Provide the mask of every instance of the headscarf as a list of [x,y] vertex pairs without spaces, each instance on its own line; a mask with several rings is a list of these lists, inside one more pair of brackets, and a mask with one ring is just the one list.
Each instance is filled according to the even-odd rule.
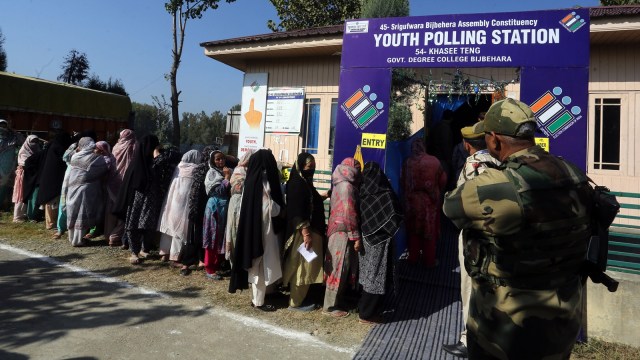
[[90,166],[95,159],[100,156],[94,152],[96,147],[96,144],[92,138],[88,137],[84,137],[79,140],[78,145],[78,151],[72,155],[70,166],[78,168],[85,170],[88,170]]
[[325,227],[325,220],[323,200],[313,185],[313,173],[302,173],[304,166],[315,159],[310,153],[303,152],[298,157],[296,162],[291,170],[289,181],[287,183],[287,226],[286,237],[288,240],[302,224],[307,223],[317,232],[322,235],[326,234]]
[[29,135],[21,147],[18,153],[18,165],[24,166],[26,159],[35,153],[41,151],[42,147],[40,142],[38,136],[34,135]]
[[189,218],[192,222],[193,226],[200,225],[197,229],[194,229],[192,236],[198,236],[201,242],[202,232],[201,227],[204,210],[206,205],[207,195],[204,190],[204,181],[209,168],[208,161],[210,158],[211,152],[214,150],[212,146],[207,146],[202,150],[200,163],[194,171],[193,176],[193,182],[189,194]]
[[419,138],[417,138],[412,142],[411,147],[411,151],[413,156],[417,156],[426,153],[426,148],[423,139]]
[[[284,210],[284,200],[280,185],[280,177],[276,161],[271,151],[266,149],[261,149],[251,156],[248,164],[245,185],[240,212],[239,223],[243,225],[238,228],[234,255],[231,284],[228,291],[234,294],[237,289],[246,289],[248,276],[246,270],[252,267],[253,260],[262,256],[264,252],[263,243],[263,226],[262,222],[263,214],[263,176],[265,176],[270,188],[272,200]],[[275,233],[281,233],[284,227],[283,219],[277,218],[271,218]]]
[[111,152],[111,148],[109,144],[107,142],[103,141],[98,141],[95,145],[96,149],[100,150],[105,155],[101,155],[104,157],[106,163],[110,170],[113,167],[115,171],[115,167],[116,161],[114,156]]
[[238,194],[242,194],[248,166],[251,155],[255,153],[256,149],[251,149],[243,154],[238,164],[235,168],[231,176],[230,181],[230,191],[231,195]]
[[179,164],[177,168],[180,177],[186,177],[193,178],[194,173],[197,168],[201,163],[202,155],[200,151],[196,150],[190,150],[183,155]]
[[221,151],[216,150],[211,153],[209,161],[209,165],[210,169],[207,173],[205,180],[205,190],[208,196],[212,189],[218,185],[220,185],[224,179],[222,169],[217,168],[214,161],[215,155],[219,153],[220,154],[225,155]]
[[67,165],[62,158],[65,152],[71,143],[71,137],[65,132],[58,132],[50,142],[41,172],[39,181],[40,185],[36,202],[39,205],[48,203],[60,195]]
[[158,138],[154,135],[146,135],[139,140],[136,144],[133,160],[125,173],[122,185],[119,191],[118,198],[113,213],[123,220],[126,216],[127,208],[132,201],[136,190],[143,191],[150,182],[153,177],[153,172],[152,168],[154,161],[153,154],[154,150],[159,144]]
[[399,201],[383,171],[377,163],[373,162],[369,162],[364,165],[362,180],[362,184],[359,191],[360,201],[361,228],[364,242],[370,246],[375,246],[393,237],[399,228],[402,217],[402,213]]
[[136,145],[136,141],[134,132],[129,129],[125,129],[120,132],[120,136],[116,144],[114,145],[112,153],[115,158],[116,162],[116,169],[118,173],[121,177],[124,177],[126,170],[130,164],[133,158]]

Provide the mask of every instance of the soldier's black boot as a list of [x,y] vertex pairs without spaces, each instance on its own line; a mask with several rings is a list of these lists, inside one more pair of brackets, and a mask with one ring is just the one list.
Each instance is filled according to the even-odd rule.
[[468,356],[467,348],[463,343],[459,341],[458,343],[454,344],[443,344],[442,349],[446,352],[455,356],[463,358],[467,358]]

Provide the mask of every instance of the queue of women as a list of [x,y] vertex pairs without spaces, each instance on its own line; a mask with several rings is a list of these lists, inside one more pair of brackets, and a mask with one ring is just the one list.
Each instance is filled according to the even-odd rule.
[[[276,307],[268,302],[267,294],[289,290],[289,310],[310,311],[322,305],[323,313],[337,318],[349,316],[344,294],[360,294],[357,306],[361,323],[381,322],[382,300],[392,285],[393,253],[392,239],[403,218],[399,202],[380,166],[373,161],[363,165],[352,158],[345,158],[335,169],[332,176],[332,189],[322,196],[314,187],[315,158],[309,153],[300,154],[292,168],[287,183],[283,182],[281,168],[269,149],[247,152],[238,160],[210,147],[201,151],[191,150],[182,155],[173,146],[162,146],[155,135],[147,135],[137,140],[132,130],[123,130],[113,148],[90,132],[70,136],[60,131],[49,143],[30,135],[19,150],[13,197],[15,222],[45,220],[45,227],[53,231],[52,237],[60,239],[66,232],[71,246],[80,247],[96,244],[90,240],[103,234],[109,245],[130,251],[129,262],[135,266],[155,257],[179,268],[182,275],[187,276],[194,270],[202,270],[209,280],[229,279],[229,292],[251,288],[252,306],[263,311],[274,311]],[[330,196],[331,209],[329,219],[325,219],[324,200]]]

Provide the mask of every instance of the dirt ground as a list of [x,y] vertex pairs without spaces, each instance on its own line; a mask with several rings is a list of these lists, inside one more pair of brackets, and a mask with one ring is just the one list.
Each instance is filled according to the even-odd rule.
[[53,231],[44,229],[44,223],[30,223],[14,224],[11,220],[11,214],[4,212],[0,214],[0,242],[9,245],[37,253],[108,276],[118,278],[133,284],[149,288],[195,305],[221,307],[233,312],[258,318],[272,324],[312,334],[321,340],[338,346],[351,348],[359,346],[371,327],[359,323],[357,314],[353,313],[342,319],[335,319],[323,314],[320,309],[307,313],[299,313],[286,310],[288,299],[286,292],[268,296],[266,302],[276,306],[279,310],[269,313],[251,308],[250,291],[245,291],[234,294],[228,293],[228,280],[214,281],[206,279],[203,271],[194,271],[188,276],[180,276],[179,269],[162,262],[157,257],[145,261],[140,266],[133,266],[128,263],[129,251],[109,247],[103,237],[92,240],[89,247],[75,248],[70,245],[66,236],[59,240],[52,239]]

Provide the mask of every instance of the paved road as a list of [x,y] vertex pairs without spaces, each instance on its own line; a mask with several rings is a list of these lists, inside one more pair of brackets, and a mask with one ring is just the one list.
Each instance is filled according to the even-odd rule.
[[190,359],[348,359],[353,355],[352,350],[337,348],[321,342],[309,335],[276,327],[251,318],[226,313],[216,308],[198,308],[183,302],[137,288],[106,278],[99,278],[32,257],[25,253],[3,245],[0,250],[0,359]]

